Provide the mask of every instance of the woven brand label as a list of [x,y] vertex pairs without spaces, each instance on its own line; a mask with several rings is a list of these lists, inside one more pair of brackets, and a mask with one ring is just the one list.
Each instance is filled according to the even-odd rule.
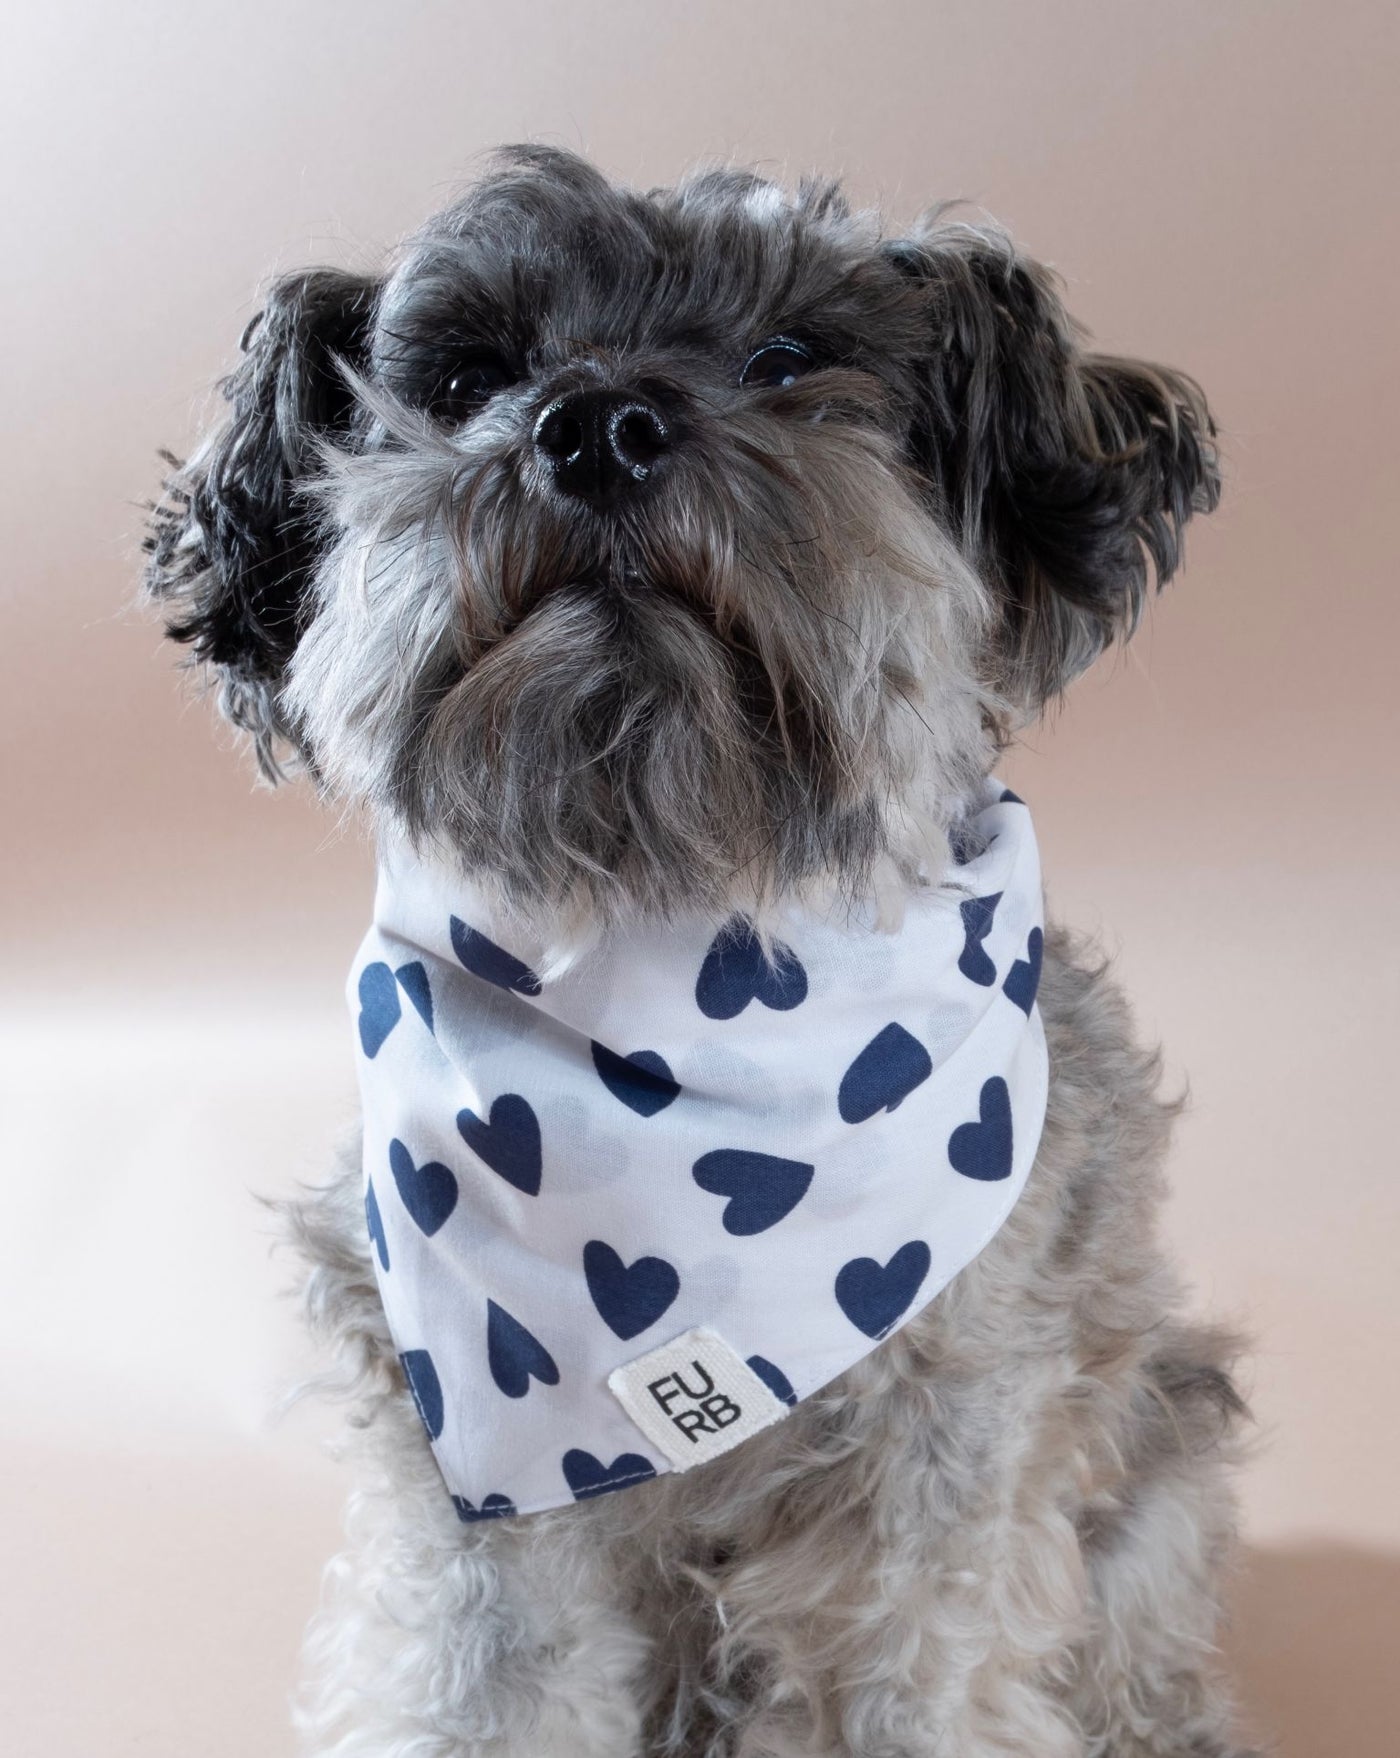
[[607,1383],[629,1417],[678,1471],[709,1461],[786,1416],[789,1410],[716,1331],[699,1327],[613,1371]]

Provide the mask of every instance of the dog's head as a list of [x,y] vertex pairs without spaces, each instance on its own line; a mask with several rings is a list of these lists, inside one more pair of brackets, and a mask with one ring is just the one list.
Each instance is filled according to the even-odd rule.
[[940,858],[948,818],[1014,718],[1035,712],[1137,617],[1149,584],[1176,568],[1183,524],[1219,493],[1212,424],[1197,388],[1178,373],[1086,352],[1047,275],[999,235],[933,214],[909,237],[890,243],[825,185],[787,196],[753,175],[714,171],[650,194],[616,188],[575,156],[518,148],[405,246],[382,277],[314,270],[279,281],[244,338],[244,361],[225,384],[230,418],[175,475],[152,525],[149,587],[174,608],[169,630],[221,677],[224,710],[254,737],[265,768],[295,749],[329,788],[368,806],[382,825],[443,848],[527,910],[728,909],[821,881],[860,891],[881,871]]

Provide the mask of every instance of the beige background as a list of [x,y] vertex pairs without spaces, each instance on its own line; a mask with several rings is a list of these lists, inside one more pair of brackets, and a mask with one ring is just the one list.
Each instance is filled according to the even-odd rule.
[[317,1172],[348,1105],[351,1065],[339,987],[369,899],[367,857],[302,793],[261,793],[181,687],[150,623],[126,612],[157,445],[183,447],[268,270],[313,259],[364,261],[444,197],[487,143],[532,136],[582,147],[623,178],[660,181],[701,156],[846,171],[853,191],[905,218],[934,196],[976,197],[1068,276],[1074,305],[1106,346],[1162,356],[1203,379],[1227,431],[1228,499],[1136,646],[1086,679],[1056,724],[1029,738],[1011,773],[1036,806],[1055,907],[1116,951],[1144,1022],[1195,1094],[1176,1157],[1170,1229],[1205,1304],[1252,1327],[1262,1449],[1243,1487],[1252,1558],[1237,1636],[1251,1697],[1296,1758],[1381,1758],[1395,1751],[1400,1588],[1395,1260],[1400,1191],[1389,1111],[1396,1084],[1395,653],[1400,634],[1389,515],[1397,456],[1397,14],[1393,5],[1186,0],[850,5],[731,0],[371,5],[361,0],[128,3],[12,7],[2,105],[5,628],[0,654],[4,771],[3,1241],[0,1700],[12,1749],[55,1757],[279,1754],[296,1640],[336,1534],[341,1487],[309,1414],[273,1428],[268,1411],[301,1350],[253,1192],[276,1193]]

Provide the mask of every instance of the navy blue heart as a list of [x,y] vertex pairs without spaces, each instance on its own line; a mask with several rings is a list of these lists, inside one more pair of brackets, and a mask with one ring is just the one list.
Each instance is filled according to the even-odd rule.
[[641,1256],[629,1266],[610,1244],[594,1239],[584,1246],[583,1265],[590,1296],[602,1319],[620,1339],[629,1340],[652,1326],[672,1305],[679,1291],[679,1276],[669,1261],[653,1256]]
[[444,1405],[442,1389],[431,1355],[424,1348],[400,1353],[399,1359],[420,1418],[431,1440],[435,1440],[440,1436],[444,1421]]
[[774,942],[771,962],[751,924],[737,917],[715,936],[704,958],[696,983],[696,1003],[708,1018],[725,1020],[737,1017],[755,999],[771,1010],[789,1011],[801,1004],[808,994],[806,970],[788,946]]
[[487,1346],[488,1364],[495,1383],[504,1394],[513,1399],[524,1397],[529,1389],[531,1377],[550,1387],[559,1382],[559,1370],[552,1356],[529,1330],[502,1307],[487,1299]]
[[979,1099],[979,1120],[962,1124],[952,1132],[948,1146],[948,1157],[954,1169],[964,1176],[980,1181],[993,1182],[1008,1178],[1012,1168],[1013,1142],[1012,1112],[1008,1085],[1001,1076],[989,1078],[982,1086]]
[[433,999],[427,970],[422,961],[412,961],[397,968],[394,974],[399,984],[430,1031],[434,1029]]
[[1005,788],[999,797],[1000,803],[1007,803],[1024,805],[1024,801],[1015,793],[1010,788]]
[[997,968],[982,944],[992,927],[996,909],[1001,899],[1001,892],[989,896],[965,900],[959,905],[965,936],[964,948],[958,960],[958,968],[963,975],[980,986],[991,987],[997,979]]
[[905,1098],[931,1075],[934,1067],[924,1046],[900,1024],[892,1022],[880,1031],[860,1052],[844,1074],[838,1092],[838,1110],[844,1121],[855,1124],[865,1120],[882,1110],[892,1112]]
[[372,1180],[367,1182],[365,1198],[365,1212],[368,1235],[376,1251],[382,1270],[388,1271],[390,1264],[387,1241],[383,1227],[382,1218]]
[[963,867],[986,851],[988,844],[986,837],[969,822],[953,827],[949,834],[950,853],[955,864]]
[[653,1116],[671,1104],[681,1090],[665,1060],[657,1052],[642,1050],[623,1056],[593,1040],[591,1048],[594,1065],[605,1086],[620,1101],[642,1117]]
[[500,947],[479,931],[469,927],[454,916],[450,918],[450,936],[455,953],[464,967],[475,976],[501,989],[528,996],[539,996],[542,986],[539,978],[527,965]]
[[517,1511],[514,1503],[510,1498],[500,1494],[491,1494],[485,1497],[479,1507],[462,1497],[452,1494],[451,1499],[458,1518],[464,1523],[474,1523],[516,1515]]
[[401,1017],[401,1006],[394,974],[386,963],[374,962],[363,968],[358,981],[358,995],[360,1006],[357,1024],[362,1048],[368,1058],[373,1059]]
[[724,1229],[732,1235],[745,1236],[761,1233],[779,1222],[797,1206],[809,1188],[815,1169],[811,1164],[746,1150],[720,1149],[703,1154],[693,1165],[693,1177],[702,1190],[730,1198],[721,1218]]
[[885,1265],[870,1257],[854,1259],[844,1265],[836,1277],[834,1294],[846,1317],[863,1333],[876,1340],[882,1339],[909,1307],[928,1273],[931,1262],[930,1248],[921,1241],[910,1241],[900,1248]]
[[525,1194],[538,1195],[543,1171],[540,1127],[533,1109],[521,1095],[505,1093],[491,1104],[488,1120],[484,1120],[466,1107],[456,1117],[457,1127],[467,1144],[488,1167]]
[[1029,932],[1026,958],[1015,960],[1003,985],[1003,993],[1029,1016],[1035,1003],[1042,969],[1044,940],[1042,929],[1036,927]]
[[762,1356],[755,1355],[747,1358],[746,1365],[768,1388],[779,1400],[791,1406],[796,1404],[797,1399],[795,1391],[787,1377],[779,1368]]
[[416,1225],[428,1238],[436,1233],[451,1215],[459,1198],[456,1176],[443,1164],[431,1161],[416,1167],[411,1152],[401,1140],[393,1139],[389,1148],[390,1167],[403,1204]]
[[616,1457],[610,1465],[606,1465],[592,1454],[582,1449],[571,1449],[563,1456],[562,1470],[569,1487],[576,1500],[590,1499],[637,1482],[656,1477],[655,1468],[647,1458],[637,1453],[625,1453]]

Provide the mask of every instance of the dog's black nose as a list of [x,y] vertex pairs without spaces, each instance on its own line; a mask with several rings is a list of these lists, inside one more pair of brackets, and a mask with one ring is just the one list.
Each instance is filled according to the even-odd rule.
[[567,395],[550,405],[541,415],[534,430],[534,445],[552,467],[555,481],[566,492],[600,508],[651,477],[659,459],[670,449],[671,435],[663,416],[653,404],[637,395],[593,388]]

